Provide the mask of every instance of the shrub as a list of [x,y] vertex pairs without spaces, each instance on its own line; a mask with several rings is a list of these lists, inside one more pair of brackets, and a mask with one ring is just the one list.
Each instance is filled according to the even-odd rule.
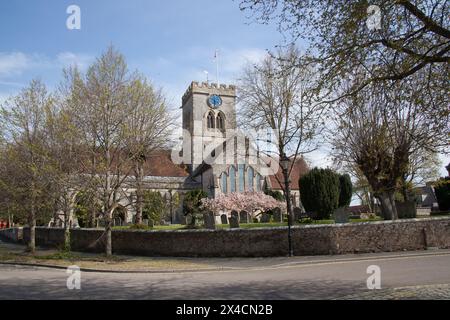
[[152,219],[156,224],[160,222],[166,209],[166,204],[162,196],[159,192],[146,191],[144,194],[143,215],[143,219]]
[[148,230],[152,228],[148,226],[143,224],[135,224],[128,227],[130,228],[128,229],[133,230]]
[[396,202],[396,207],[399,220],[400,219],[413,219],[417,217],[416,203],[413,201],[406,201],[404,202]]
[[192,217],[191,222],[191,226],[196,226],[197,220],[201,219],[201,214],[203,213],[202,204],[202,199],[208,198],[208,194],[204,191],[200,189],[196,189],[190,191],[186,193],[183,203],[183,210],[185,216],[189,215]]
[[315,168],[307,174],[300,178],[301,200],[307,212],[315,212],[314,218],[319,220],[322,219],[329,219],[331,213],[338,208],[339,202],[339,187],[340,189],[339,177],[336,173],[329,169],[323,169]]
[[447,178],[442,178],[437,181],[434,185],[435,194],[438,202],[439,208],[442,211],[446,211],[450,210],[450,177],[445,177]]
[[350,176],[348,174],[344,174],[339,176],[339,184],[340,188],[339,189],[339,207],[346,207],[350,205],[353,193],[353,188]]
[[272,197],[276,200],[281,202],[285,201],[285,197],[284,197],[283,193],[277,190],[273,190],[266,188],[264,191],[265,194]]

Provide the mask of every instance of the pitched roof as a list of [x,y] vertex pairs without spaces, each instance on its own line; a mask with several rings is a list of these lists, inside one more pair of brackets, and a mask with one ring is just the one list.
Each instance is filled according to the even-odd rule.
[[167,150],[159,150],[147,155],[147,160],[144,166],[144,176],[169,177],[189,177],[188,166],[181,164],[180,165],[174,164],[171,158],[171,151]]
[[[300,189],[299,185],[299,181],[300,177],[309,172],[309,168],[306,162],[303,157],[297,159],[293,165],[290,176],[291,184],[291,190],[298,190]],[[269,176],[272,190],[281,190],[283,189],[280,184],[279,181],[283,182],[284,180],[282,171],[281,166],[276,175]]]

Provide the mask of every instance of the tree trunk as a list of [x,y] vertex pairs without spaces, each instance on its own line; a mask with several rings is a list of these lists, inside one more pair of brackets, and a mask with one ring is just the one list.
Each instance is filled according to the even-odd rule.
[[58,209],[58,205],[56,199],[54,205],[53,211],[54,209],[53,221],[53,225],[52,227],[56,228],[57,226],[57,222],[59,217],[58,213],[59,213]]
[[135,224],[142,224],[143,210],[143,186],[142,188],[143,180],[143,166],[141,161],[137,161],[136,166],[136,176],[137,180],[136,189],[136,197],[137,195],[136,204],[136,213]]
[[392,192],[384,192],[380,194],[377,197],[380,202],[381,210],[382,217],[386,220],[394,220],[398,219],[398,217],[394,199],[394,193]]
[[64,211],[64,250],[66,251],[70,251],[70,232],[69,215],[67,207]]
[[285,198],[287,206],[288,220],[288,247],[289,245],[288,251],[289,257],[293,257],[292,236],[292,232],[293,218],[292,205],[291,198],[290,181],[289,176],[288,169],[283,169],[284,180],[285,188]]
[[112,197],[111,188],[111,174],[109,168],[111,164],[111,158],[109,149],[107,149],[106,154],[106,161],[108,168],[106,172],[106,179],[105,202],[105,207],[107,215],[106,224],[106,252],[106,256],[108,257],[112,256],[112,220],[114,208],[112,208],[112,202],[111,195]]
[[33,255],[35,252],[35,243],[36,217],[34,201],[33,199],[32,202],[29,218],[30,237],[28,245],[28,251],[32,253]]
[[392,209],[393,207],[392,214],[392,220],[398,220],[398,214],[395,201],[395,196],[394,192],[391,192],[389,195],[390,200],[391,204]]
[[110,212],[108,212],[106,222],[106,253],[107,257],[111,257],[112,255],[112,211]]

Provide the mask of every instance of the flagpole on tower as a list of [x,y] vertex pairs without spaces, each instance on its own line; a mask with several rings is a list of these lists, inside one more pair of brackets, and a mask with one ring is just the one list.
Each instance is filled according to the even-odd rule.
[[217,49],[216,48],[215,53],[216,70],[217,83],[217,87],[221,86],[220,85],[219,78],[219,50]]

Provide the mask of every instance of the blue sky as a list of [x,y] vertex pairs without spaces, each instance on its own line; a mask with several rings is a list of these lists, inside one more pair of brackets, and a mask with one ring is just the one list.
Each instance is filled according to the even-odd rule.
[[[180,107],[181,97],[192,80],[202,81],[207,80],[203,70],[209,71],[211,80],[215,80],[215,73],[214,53],[217,48],[220,52],[220,79],[222,83],[233,83],[238,77],[242,66],[249,62],[255,62],[265,55],[266,50],[271,50],[283,40],[275,25],[263,25],[252,23],[247,17],[248,13],[244,13],[239,10],[239,1],[227,0],[87,0],[16,0],[0,2],[0,102],[10,95],[14,94],[24,86],[33,78],[39,77],[51,88],[55,88],[61,79],[62,69],[75,63],[81,68],[85,68],[111,44],[121,51],[126,57],[131,69],[137,69],[146,75],[156,85],[163,88],[172,107]],[[68,5],[77,4],[81,9],[81,30],[67,30],[66,21],[69,16],[66,12]],[[315,166],[325,166],[330,164],[326,149],[322,149],[309,156]],[[443,157],[446,164],[450,159]]]
[[[14,92],[34,77],[39,76],[51,87],[55,86],[61,78],[61,69],[65,66],[76,63],[82,67],[86,66],[112,43],[127,57],[130,68],[140,70],[158,85],[164,87],[173,103],[178,105],[182,94],[192,80],[205,81],[204,69],[210,72],[210,78],[216,79],[215,65],[213,61],[214,52],[216,48],[220,50],[220,77],[223,82],[233,82],[244,62],[258,60],[267,49],[271,49],[279,42],[281,38],[275,27],[249,23],[245,13],[240,12],[238,1],[226,0],[196,0],[192,1],[178,0],[157,1],[153,0],[97,0],[93,1],[77,0],[73,1],[57,0],[16,0],[0,2],[0,86],[0,98]],[[67,15],[66,10],[70,4],[77,4],[81,9],[81,30],[67,30],[66,25]]]

